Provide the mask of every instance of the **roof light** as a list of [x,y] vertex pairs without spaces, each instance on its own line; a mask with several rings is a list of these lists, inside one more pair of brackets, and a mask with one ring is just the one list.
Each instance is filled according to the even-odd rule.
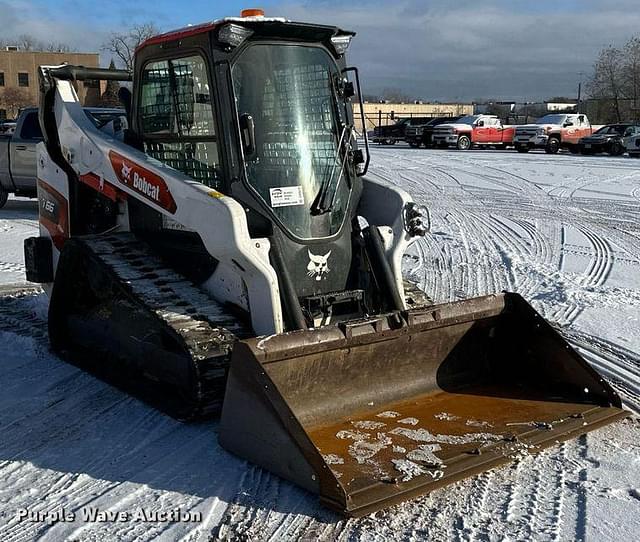
[[247,8],[249,9],[245,9],[241,10],[241,14],[240,16],[244,18],[249,17],[264,17],[264,12],[262,9],[252,8]]
[[342,35],[335,35],[331,37],[331,42],[335,50],[338,55],[343,55],[347,50],[350,44],[353,35],[344,34]]
[[218,33],[218,40],[221,42],[233,47],[237,47],[241,44],[253,34],[253,31],[242,26],[230,23],[221,27]]

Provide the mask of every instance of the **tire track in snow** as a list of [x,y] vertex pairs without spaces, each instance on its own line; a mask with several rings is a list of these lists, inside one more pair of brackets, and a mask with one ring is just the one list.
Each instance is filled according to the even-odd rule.
[[[614,263],[614,254],[606,238],[593,230],[585,226],[579,226],[578,229],[590,243],[591,247],[591,255],[590,260],[582,275],[578,280],[578,285],[584,288],[589,288],[602,286],[606,281],[610,274]],[[551,318],[555,321],[564,326],[568,326],[577,319],[584,309],[584,306],[578,302],[572,292],[567,292],[568,299],[562,307],[553,312]]]
[[639,355],[609,341],[576,331],[563,329],[561,331],[595,369],[607,379],[621,396],[626,405],[640,415],[640,355]]
[[613,265],[613,253],[608,243],[605,238],[585,228],[580,228],[581,233],[589,240],[593,248],[594,254],[590,265],[586,273],[581,282],[585,286],[600,286],[605,282],[610,272]]
[[7,273],[25,273],[25,267],[23,263],[10,262],[6,262],[0,261],[0,273],[6,272]]
[[578,475],[578,483],[576,487],[577,497],[577,509],[574,540],[579,541],[586,541],[587,509],[587,492],[585,484],[588,479],[587,465],[588,451],[587,436],[583,435],[578,438],[579,457],[582,463]]
[[32,337],[43,343],[48,340],[47,321],[35,310],[35,305],[38,301],[43,300],[44,293],[33,293],[29,292],[24,294],[0,296],[0,331],[4,331],[26,337]]

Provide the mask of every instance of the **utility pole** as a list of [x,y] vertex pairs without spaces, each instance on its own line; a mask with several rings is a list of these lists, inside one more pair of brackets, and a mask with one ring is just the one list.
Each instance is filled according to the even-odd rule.
[[633,56],[633,107],[632,105],[633,110],[634,122],[638,122],[638,101],[637,88],[637,58],[635,54]]
[[582,71],[577,73],[580,77],[578,86],[577,101],[577,112],[580,113],[581,111],[581,104],[582,84],[582,79],[585,72]]

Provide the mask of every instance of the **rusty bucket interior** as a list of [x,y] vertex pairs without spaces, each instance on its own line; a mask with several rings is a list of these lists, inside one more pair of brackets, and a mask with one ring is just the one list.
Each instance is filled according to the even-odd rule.
[[218,438],[224,448],[318,494],[323,504],[346,515],[359,516],[411,498],[627,416],[616,393],[523,298],[516,294],[505,293],[323,328],[242,341],[234,349]]

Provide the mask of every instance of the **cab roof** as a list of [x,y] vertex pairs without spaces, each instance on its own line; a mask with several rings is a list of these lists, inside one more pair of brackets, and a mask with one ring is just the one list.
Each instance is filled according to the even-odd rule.
[[295,22],[279,17],[253,16],[255,17],[230,17],[185,27],[154,36],[141,43],[136,49],[136,53],[150,46],[172,42],[212,31],[219,27],[233,23],[251,29],[257,35],[261,37],[274,38],[297,39],[301,41],[328,41],[332,36],[343,35],[355,36],[355,32],[343,30],[334,26],[320,25],[307,23]]

